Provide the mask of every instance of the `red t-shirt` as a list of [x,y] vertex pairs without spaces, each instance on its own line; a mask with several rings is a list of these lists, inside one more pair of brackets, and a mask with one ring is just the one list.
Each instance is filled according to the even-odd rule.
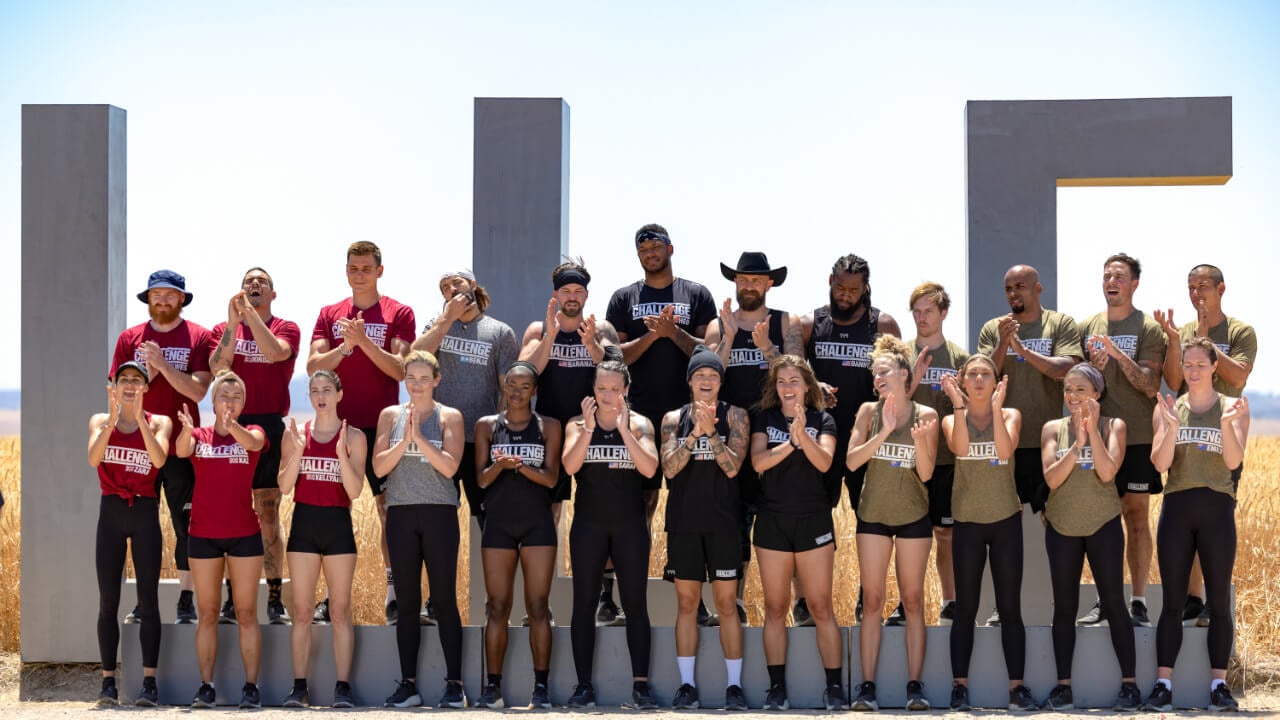
[[[338,405],[338,416],[354,427],[364,429],[375,428],[381,410],[399,402],[399,383],[379,369],[363,351],[358,350],[343,358],[336,370],[342,383],[344,399]],[[392,340],[398,338],[408,344],[415,339],[416,325],[412,308],[382,295],[376,304],[362,311],[354,306],[350,297],[321,309],[313,332],[312,341],[326,339],[332,349],[340,345],[341,329],[336,321],[343,318],[354,319],[358,312],[363,312],[365,332],[375,345],[389,352]]]
[[[130,501],[136,496],[157,498],[155,479],[160,468],[154,467],[139,428],[128,434],[112,427],[104,456],[97,468],[102,496],[117,495]],[[150,422],[151,414],[145,412],[146,422]]]
[[[167,332],[157,332],[148,321],[125,330],[118,339],[108,377],[113,377],[118,366],[129,361],[146,362],[140,347],[144,341],[154,341],[160,346],[167,361],[177,370],[184,373],[208,372],[211,335],[207,329],[184,319],[176,328]],[[146,411],[163,415],[170,418],[175,429],[182,428],[176,414],[185,404],[195,426],[200,424],[198,402],[180,394],[158,371],[151,374],[143,405]],[[176,431],[170,441],[169,454],[173,455],[173,443],[177,435]]]
[[[219,436],[211,426],[195,428],[192,432],[196,447],[191,458],[194,467],[195,483],[191,505],[190,535],[208,539],[238,538],[260,533],[260,525],[253,507],[252,481],[261,451],[249,452],[231,435]],[[256,425],[249,425],[246,429],[262,429]]]
[[302,452],[298,477],[294,493],[294,502],[315,506],[338,507],[350,507],[351,502],[343,485],[340,464],[336,451],[337,443],[341,433],[336,433],[328,442],[322,443],[315,441],[311,434],[311,423],[307,422],[305,426],[306,445]]
[[[243,414],[249,415],[272,414],[287,415],[290,408],[289,384],[295,368],[300,342],[300,329],[296,323],[272,316],[265,324],[274,336],[285,341],[291,349],[291,355],[286,361],[269,362],[261,352],[249,326],[243,322],[239,324],[235,341],[231,369],[246,382],[246,398]],[[210,355],[221,340],[228,323],[224,322],[215,325],[211,331]]]

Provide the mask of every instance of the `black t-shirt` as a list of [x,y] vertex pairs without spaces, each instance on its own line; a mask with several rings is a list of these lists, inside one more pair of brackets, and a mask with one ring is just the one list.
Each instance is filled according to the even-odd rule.
[[[486,490],[484,505],[488,521],[506,527],[540,510],[550,510],[551,498],[546,487],[533,482],[515,470],[505,470]],[[541,417],[535,415],[522,430],[513,430],[507,423],[505,415],[500,415],[492,434],[490,451],[499,450],[505,454],[520,457],[526,465],[535,468],[543,468],[546,449]]]
[[[729,361],[726,366],[720,397],[731,405],[743,408],[754,414],[754,407],[761,397],[763,390],[762,386],[768,374],[769,364],[762,352],[755,346],[752,336],[752,328],[739,328],[732,341]],[[784,343],[782,328],[783,310],[769,310],[769,338],[780,350]]]
[[[672,284],[664,288],[653,288],[640,281],[616,290],[610,300],[606,315],[607,320],[631,341],[649,333],[644,321],[645,316],[657,316],[669,305],[674,306],[675,322],[683,330],[692,334],[694,329],[706,325],[717,317],[714,299],[704,285],[677,277]],[[642,355],[629,365],[632,377],[630,396],[634,409],[658,424],[665,413],[679,407],[689,399],[689,388],[684,380],[689,358],[673,341],[660,337]]]
[[[689,461],[681,471],[667,480],[669,493],[666,508],[666,531],[670,533],[700,533],[729,531],[736,532],[738,527],[739,497],[737,481],[728,477],[718,464],[707,437],[698,437]],[[695,426],[695,417],[690,404],[681,408],[676,439],[683,444]],[[728,421],[729,405],[722,401],[717,404],[716,431],[722,442],[727,442],[730,431]]]
[[828,305],[815,310],[812,330],[805,351],[817,379],[837,388],[836,406],[828,410],[835,420],[842,438],[852,431],[858,408],[864,403],[876,400],[871,369],[871,353],[878,335],[879,309],[869,308],[857,322],[849,325],[836,324],[831,318]]
[[581,405],[583,398],[592,394],[595,364],[577,332],[559,331],[554,337],[549,359],[544,370],[540,373],[535,408],[537,413],[554,418],[563,423],[582,412]]
[[574,498],[574,522],[587,522],[594,525],[612,527],[631,522],[645,523],[645,508],[643,492],[644,476],[638,471],[617,429],[607,431],[598,426],[594,429],[583,466],[574,474],[577,489]]
[[[776,465],[760,474],[761,490],[756,502],[760,510],[790,515],[804,515],[829,512],[831,507],[824,486],[824,474],[811,464],[803,452],[797,449]],[[790,423],[778,407],[763,410],[752,421],[752,432],[766,434],[769,448],[790,442]],[[823,411],[807,409],[805,419],[806,430],[815,440],[822,434],[837,436],[836,424],[831,415]]]

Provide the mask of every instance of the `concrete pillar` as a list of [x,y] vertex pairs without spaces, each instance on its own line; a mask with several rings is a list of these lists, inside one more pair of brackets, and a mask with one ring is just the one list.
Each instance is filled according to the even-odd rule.
[[542,320],[551,291],[550,272],[568,252],[569,105],[561,98],[476,98],[474,103],[473,270],[492,298],[490,314],[512,326],[519,336],[531,321]]
[[99,661],[96,634],[97,599],[93,548],[100,493],[84,452],[89,415],[106,409],[105,386],[111,351],[126,319],[126,111],[107,105],[23,105],[22,110],[22,404],[21,421],[22,467],[21,656],[23,661]]

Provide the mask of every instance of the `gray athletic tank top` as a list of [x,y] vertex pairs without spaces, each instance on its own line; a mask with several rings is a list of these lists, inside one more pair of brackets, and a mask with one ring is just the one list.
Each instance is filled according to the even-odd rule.
[[[452,479],[441,474],[426,459],[420,450],[411,442],[404,455],[388,475],[386,483],[386,503],[388,507],[403,505],[458,505],[458,496]],[[443,434],[440,419],[440,405],[437,401],[430,415],[419,422],[421,435],[438,448],[441,446]],[[390,443],[394,446],[404,437],[408,405],[402,405],[391,431]]]

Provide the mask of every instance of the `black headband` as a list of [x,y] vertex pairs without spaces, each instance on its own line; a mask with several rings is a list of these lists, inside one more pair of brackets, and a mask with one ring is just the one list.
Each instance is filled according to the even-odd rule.
[[518,368],[524,369],[531,373],[534,379],[535,385],[536,387],[539,377],[539,373],[535,365],[527,361],[515,361],[510,367],[507,372],[508,373]]
[[576,269],[571,268],[562,271],[553,278],[553,286],[556,291],[568,284],[578,284],[584,287],[588,286],[589,281],[584,273]]

